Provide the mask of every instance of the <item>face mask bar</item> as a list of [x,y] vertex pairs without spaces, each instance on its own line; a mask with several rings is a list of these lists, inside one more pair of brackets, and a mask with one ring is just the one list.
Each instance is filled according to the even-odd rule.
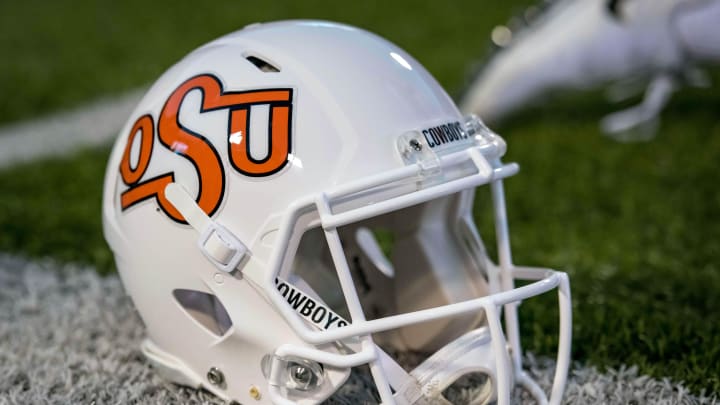
[[[440,157],[438,163],[441,168],[467,161],[474,163],[476,173],[375,203],[337,213],[331,210],[333,202],[348,198],[355,193],[422,175],[424,167],[418,162],[399,169],[328,191],[293,204],[284,220],[270,267],[271,271],[263,274],[262,287],[296,333],[305,341],[316,345],[341,341],[351,338],[359,338],[361,350],[349,354],[338,354],[316,349],[287,344],[278,347],[273,356],[278,359],[304,359],[333,367],[346,368],[368,364],[383,404],[413,404],[421,398],[421,394],[398,386],[397,381],[403,379],[396,367],[388,367],[385,354],[374,343],[371,334],[447,317],[452,317],[476,311],[484,311],[495,355],[496,391],[499,405],[509,405],[513,383],[521,384],[542,404],[559,404],[564,390],[569,364],[571,340],[571,311],[569,282],[566,273],[548,269],[514,266],[512,261],[502,179],[516,173],[519,168],[514,164],[503,165],[498,158],[504,153],[504,142],[498,136],[490,137],[485,136],[483,140],[463,150]],[[344,253],[337,228],[341,226],[488,183],[491,187],[499,258],[501,292],[478,298],[433,308],[371,320],[366,320]],[[324,330],[312,330],[289,305],[275,288],[274,281],[281,270],[294,228],[301,215],[313,211],[319,213],[319,223],[323,228],[352,323],[346,326]],[[520,301],[549,291],[558,288],[560,321],[559,341],[556,370],[549,403],[543,391],[522,369],[522,358],[517,312]],[[271,384],[269,393],[274,403],[286,405],[295,404],[282,393],[287,388]],[[518,288],[514,286],[514,279],[536,281]],[[506,339],[500,320],[500,306],[503,310],[507,334]],[[397,393],[393,396],[391,384]]]

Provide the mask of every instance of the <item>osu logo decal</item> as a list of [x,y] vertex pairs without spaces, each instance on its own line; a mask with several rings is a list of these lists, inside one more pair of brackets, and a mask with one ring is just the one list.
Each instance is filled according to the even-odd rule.
[[[170,172],[150,178],[143,178],[153,155],[153,147],[155,131],[160,144],[193,164],[199,180],[199,189],[196,201],[202,210],[212,216],[222,203],[225,186],[225,175],[220,157],[214,146],[205,136],[186,127],[179,120],[180,108],[187,94],[193,90],[199,90],[203,93],[200,113],[222,109],[228,109],[227,145],[230,164],[236,171],[246,176],[259,177],[269,176],[281,170],[288,162],[291,144],[292,88],[254,90],[235,92],[225,92],[218,78],[210,74],[203,74],[187,80],[173,91],[162,108],[156,127],[152,115],[144,115],[137,119],[130,131],[119,169],[122,180],[128,189],[122,192],[120,200],[122,210],[149,199],[155,199],[162,210],[172,219],[185,224],[184,218],[164,196],[165,186],[174,181],[174,173]],[[254,159],[250,153],[250,143],[253,135],[249,133],[250,108],[254,105],[269,105],[268,153],[263,159]],[[138,135],[140,139],[137,162],[131,162],[131,149]]]

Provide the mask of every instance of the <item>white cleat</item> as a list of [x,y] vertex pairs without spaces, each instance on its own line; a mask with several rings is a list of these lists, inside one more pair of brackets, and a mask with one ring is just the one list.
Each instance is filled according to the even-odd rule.
[[[559,0],[545,6],[544,12],[532,7],[510,27],[498,26],[492,31],[492,41],[499,49],[473,80],[460,103],[463,112],[477,114],[487,122],[496,122],[526,105],[541,102],[544,95],[556,91],[592,89],[615,83],[608,92],[612,99],[624,99],[645,91],[644,99],[638,106],[606,116],[601,125],[606,134],[624,135],[628,141],[627,132],[640,129],[642,138],[651,137],[659,115],[673,92],[683,85],[708,85],[707,77],[700,75],[694,66],[705,63],[720,63],[720,0]],[[518,29],[518,20],[531,21]]]

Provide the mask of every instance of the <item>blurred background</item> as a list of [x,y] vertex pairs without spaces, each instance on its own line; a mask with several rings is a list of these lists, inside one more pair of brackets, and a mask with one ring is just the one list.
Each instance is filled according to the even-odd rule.
[[[602,90],[555,95],[492,126],[509,142],[506,160],[520,163],[521,173],[505,182],[515,263],[556,268],[570,272],[574,307],[573,359],[596,366],[639,365],[640,372],[684,382],[694,392],[720,393],[720,195],[718,178],[720,157],[720,69],[711,66],[706,70],[715,88],[680,88],[669,102],[653,140],[622,144],[602,135],[598,122],[606,114],[639,101],[638,97],[613,106],[606,101]],[[338,2],[334,1],[274,2],[220,1],[209,3],[174,1],[0,1],[0,127],[11,126],[148,86],[167,68],[197,46],[252,22],[296,18],[324,19],[348,23],[370,30],[401,46],[423,63],[453,97],[459,98],[488,58],[493,28],[538,3],[526,0],[431,2]],[[0,252],[93,265],[102,274],[113,273],[112,257],[102,237],[99,203],[109,144],[0,169]],[[553,354],[557,328],[552,296],[542,301],[525,303],[520,309],[525,347],[537,354]],[[488,245],[493,234],[488,195],[480,193],[475,212]],[[95,131],[110,135],[119,129],[96,122]]]

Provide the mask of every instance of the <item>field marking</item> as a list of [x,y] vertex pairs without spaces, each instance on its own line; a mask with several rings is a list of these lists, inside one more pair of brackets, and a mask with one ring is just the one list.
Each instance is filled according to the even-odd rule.
[[67,154],[84,147],[96,146],[109,143],[116,135],[140,100],[146,89],[138,88],[114,97],[103,98],[68,111],[55,113],[32,120],[13,123],[0,128],[0,168],[45,157]]

